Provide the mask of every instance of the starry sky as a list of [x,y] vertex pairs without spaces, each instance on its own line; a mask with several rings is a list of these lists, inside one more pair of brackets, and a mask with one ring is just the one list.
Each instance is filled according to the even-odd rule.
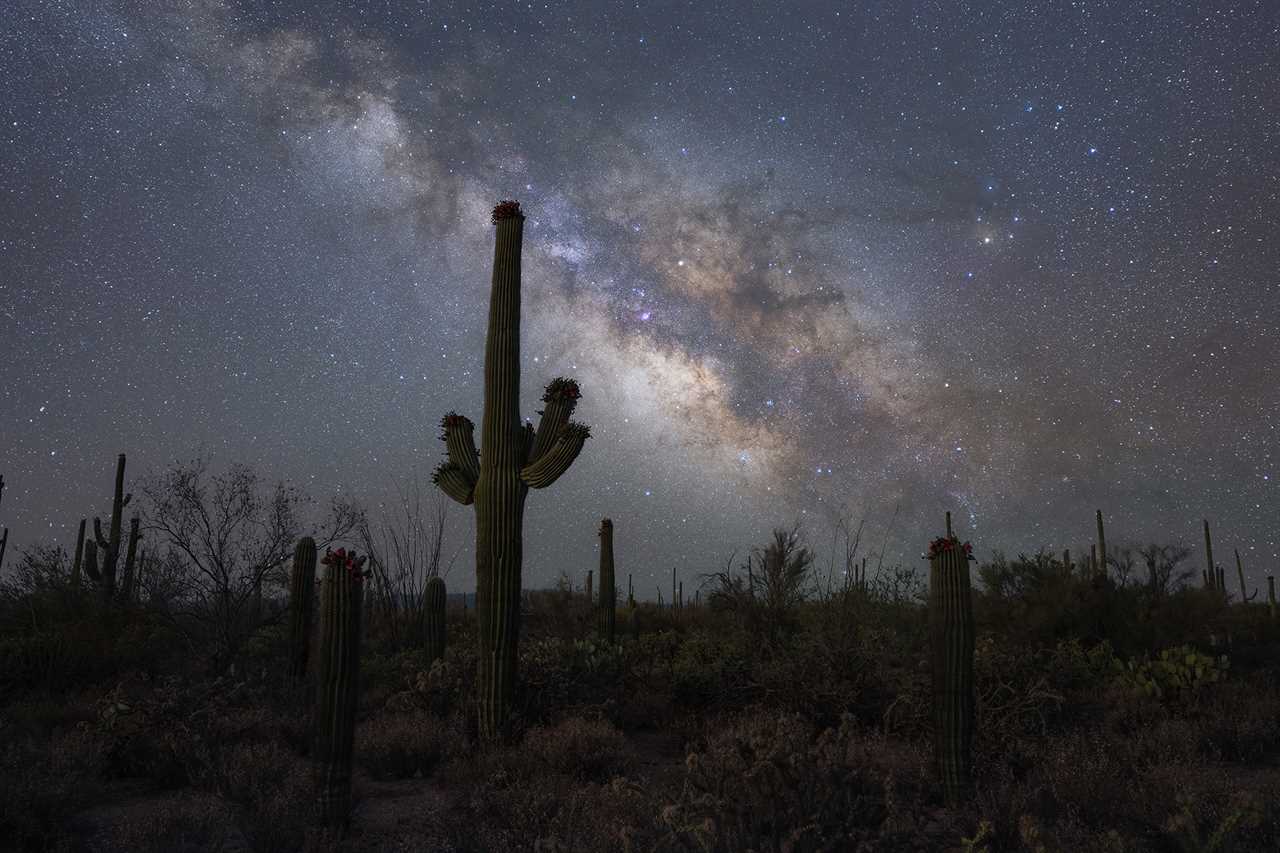
[[[128,452],[130,480],[199,453],[302,485],[319,502],[337,492],[361,498],[374,518],[444,458],[438,420],[452,408],[479,421],[495,202],[515,197],[525,210],[522,373],[524,415],[535,418],[543,385],[559,374],[578,378],[591,438],[573,468],[550,489],[530,492],[525,521],[525,584],[533,587],[595,567],[597,519],[614,518],[618,567],[649,598],[676,568],[688,580],[799,520],[825,566],[837,518],[865,519],[863,554],[923,570],[920,554],[948,509],[979,555],[1089,548],[1097,507],[1107,515],[1109,544],[1186,541],[1199,577],[1200,519],[1209,518],[1234,592],[1233,547],[1254,584],[1280,565],[1280,4],[1273,2],[610,2],[6,2],[0,47],[0,457],[11,554],[38,541],[73,545],[79,518],[108,511],[116,453]],[[450,590],[474,590],[473,511],[452,504],[445,552],[458,550]]]

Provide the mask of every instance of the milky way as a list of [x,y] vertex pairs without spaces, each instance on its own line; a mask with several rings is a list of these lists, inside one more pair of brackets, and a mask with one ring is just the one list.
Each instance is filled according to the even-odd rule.
[[[299,484],[319,501],[338,491],[360,498],[375,516],[443,458],[437,423],[452,408],[479,421],[494,202],[516,197],[525,211],[522,393],[529,418],[551,377],[577,377],[592,437],[569,474],[527,503],[525,582],[534,587],[594,566],[598,518],[615,519],[619,572],[634,573],[646,598],[674,566],[689,579],[798,520],[824,560],[838,518],[864,519],[872,562],[913,566],[948,509],[979,554],[1087,547],[1101,507],[1111,543],[1196,542],[1203,517],[1226,548],[1239,548],[1253,583],[1280,567],[1280,354],[1280,5],[1192,3],[548,3],[59,3],[7,2],[0,49],[0,467],[11,553],[41,541],[70,546],[80,517],[107,511],[115,454],[127,451],[134,476],[201,454]],[[445,551],[459,549],[450,589],[472,589],[473,513],[453,507]]]

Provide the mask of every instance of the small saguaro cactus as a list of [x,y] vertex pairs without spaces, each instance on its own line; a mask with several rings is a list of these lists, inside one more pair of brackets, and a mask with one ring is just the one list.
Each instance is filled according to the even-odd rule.
[[932,712],[936,761],[946,802],[951,806],[966,798],[970,791],[972,779],[972,743],[975,721],[974,652],[975,635],[969,567],[972,551],[970,543],[961,543],[957,538],[944,536],[933,541],[929,547],[928,557],[930,565],[928,606],[932,672]]
[[501,201],[491,213],[496,233],[484,367],[484,396],[481,447],[477,453],[472,421],[451,411],[441,422],[449,460],[436,468],[432,479],[447,496],[464,505],[474,505],[476,516],[476,566],[479,651],[477,703],[481,738],[489,742],[499,737],[509,719],[517,675],[523,538],[523,513],[528,490],[548,487],[569,469],[589,435],[589,428],[569,419],[581,395],[576,381],[558,377],[546,386],[540,423],[536,430],[530,422],[521,423],[519,411],[520,363],[521,252],[524,217],[517,201]]
[[295,548],[290,579],[289,606],[289,674],[294,680],[306,678],[310,645],[315,578],[317,562],[317,550],[315,540],[311,536],[300,538]]
[[598,630],[601,637],[610,644],[614,643],[616,623],[616,600],[613,543],[613,524],[610,518],[602,518],[598,532],[600,543],[600,592],[598,610]]
[[424,591],[423,609],[424,641],[426,657],[428,667],[435,661],[444,657],[447,642],[446,609],[447,594],[445,581],[437,575],[427,582]]
[[593,577],[594,573],[593,570],[588,570],[586,578],[585,592],[587,600],[589,604],[594,600],[593,595]]
[[318,814],[321,825],[336,829],[344,828],[350,815],[352,762],[359,673],[359,646],[363,579],[369,574],[364,568],[366,559],[340,549],[336,552],[327,552],[322,562],[327,568],[322,587],[315,750]]
[[1276,606],[1275,583],[1275,579],[1273,575],[1267,575],[1269,602],[1269,615],[1272,620],[1276,620]]

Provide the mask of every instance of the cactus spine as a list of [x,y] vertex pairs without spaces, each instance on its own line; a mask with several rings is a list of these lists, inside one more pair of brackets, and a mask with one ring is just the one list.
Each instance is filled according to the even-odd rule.
[[444,658],[447,641],[446,610],[446,585],[442,578],[437,576],[431,578],[425,586],[423,608],[425,649],[428,668],[435,660]]
[[292,679],[303,679],[306,675],[309,653],[317,556],[316,544],[312,537],[302,537],[296,545],[290,579],[289,619],[290,625],[289,644],[289,672]]
[[335,553],[327,552],[323,562],[327,569],[322,589],[321,630],[319,651],[315,758],[317,774],[319,818],[322,826],[338,829],[344,828],[350,815],[351,773],[359,671],[359,642],[361,626],[361,602],[365,560],[340,549]]
[[522,229],[525,220],[516,201],[503,201],[492,210],[496,233],[484,370],[484,402],[480,453],[475,450],[472,422],[453,412],[441,421],[449,459],[435,470],[432,480],[451,498],[465,505],[475,504],[477,605],[479,625],[478,708],[480,736],[487,741],[497,739],[509,718],[516,680],[521,588],[523,511],[528,489],[549,487],[571,466],[590,433],[586,426],[569,420],[580,394],[577,382],[559,377],[547,385],[542,399],[546,405],[537,430],[527,421],[522,427],[519,412],[519,369]]
[[613,539],[613,524],[610,518],[603,518],[598,533],[600,541],[600,590],[598,620],[598,632],[606,642],[612,644],[615,638],[616,620],[616,602]]
[[946,802],[953,805],[969,795],[972,773],[972,744],[975,717],[974,666],[973,660],[975,635],[969,566],[971,546],[952,537],[943,537],[930,544],[929,624],[932,668],[933,718],[936,761]]

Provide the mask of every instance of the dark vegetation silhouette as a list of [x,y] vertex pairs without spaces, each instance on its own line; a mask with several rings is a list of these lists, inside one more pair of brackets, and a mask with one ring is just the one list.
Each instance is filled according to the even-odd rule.
[[[522,579],[521,506],[526,490],[552,484],[582,451],[587,429],[568,421],[580,392],[563,378],[546,387],[541,427],[519,423],[511,354],[519,317],[519,208],[500,205],[486,374],[485,421],[509,425],[475,450],[471,422],[452,413],[443,420],[449,459],[433,477],[448,498],[477,508],[477,606],[471,610],[444,586],[454,549],[444,502],[426,506],[413,483],[374,519],[354,501],[334,499],[320,508],[288,483],[267,484],[245,465],[215,472],[200,458],[139,479],[131,500],[123,455],[117,461],[109,523],[81,521],[74,554],[43,542],[26,547],[0,582],[0,848],[28,851],[815,851],[1256,851],[1280,849],[1280,632],[1271,577],[1265,604],[1247,591],[1237,554],[1240,597],[1229,592],[1204,522],[1205,561],[1197,584],[1192,548],[1108,533],[1102,511],[1080,522],[1088,550],[976,557],[946,519],[940,530],[897,530],[898,508],[868,554],[866,524],[837,520],[825,564],[799,524],[763,532],[741,560],[706,554],[691,572],[637,564],[635,543],[652,534],[616,515],[599,522],[599,554],[565,554],[555,587],[530,590]],[[903,535],[922,545],[918,565],[884,565],[886,543]],[[657,602],[636,600],[636,581],[657,583]]]

